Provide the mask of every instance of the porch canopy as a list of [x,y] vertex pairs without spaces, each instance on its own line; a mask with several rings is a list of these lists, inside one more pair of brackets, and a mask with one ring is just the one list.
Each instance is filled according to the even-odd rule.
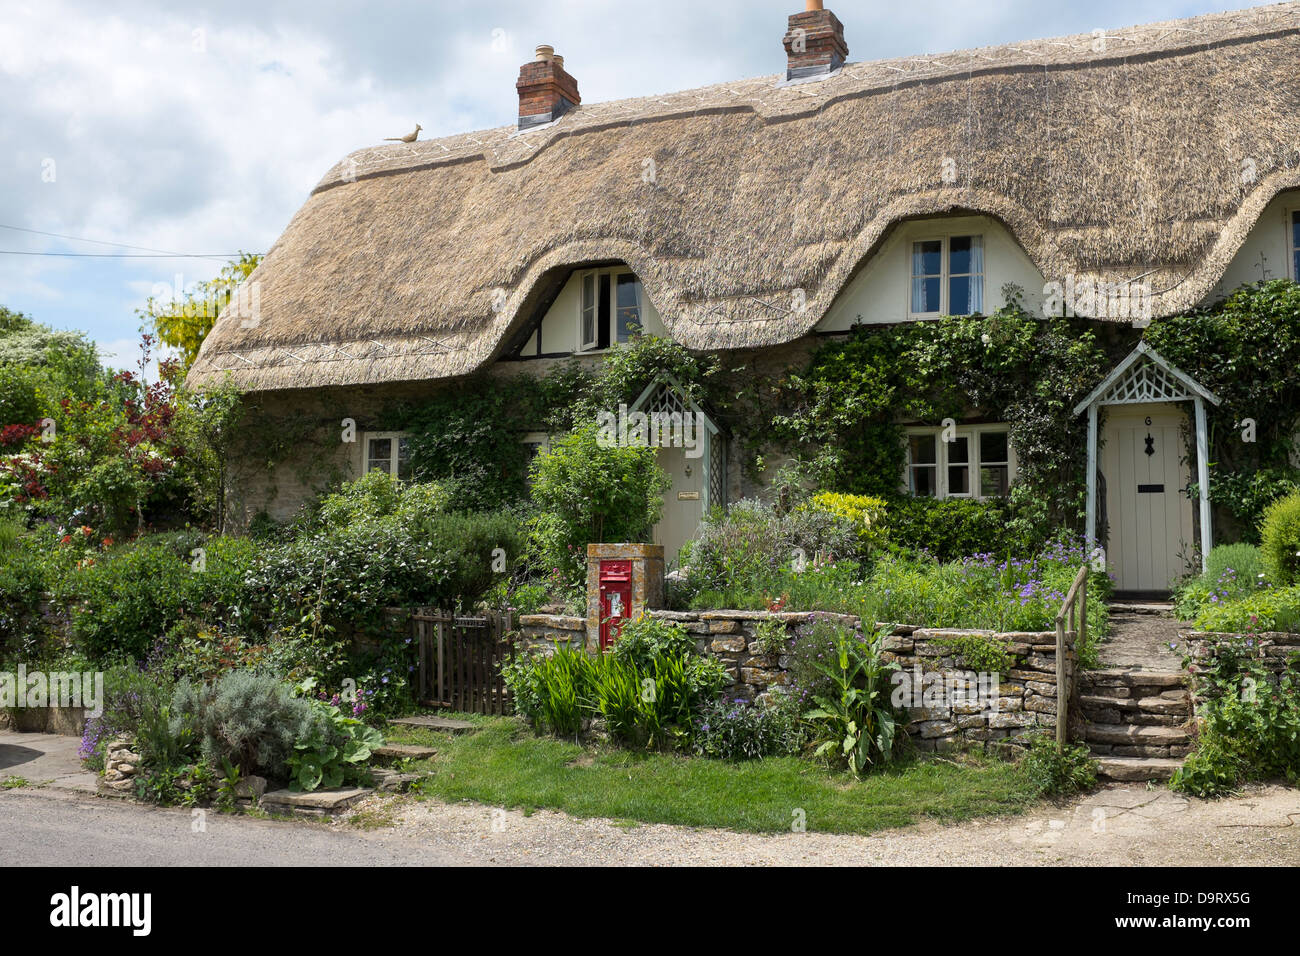
[[1208,436],[1205,401],[1219,406],[1221,399],[1174,365],[1143,341],[1074,409],[1074,415],[1088,412],[1088,444],[1086,538],[1090,552],[1095,546],[1097,518],[1098,409],[1104,405],[1192,402],[1195,410],[1197,482],[1199,489],[1201,557],[1203,571],[1212,545],[1212,521],[1209,497]]

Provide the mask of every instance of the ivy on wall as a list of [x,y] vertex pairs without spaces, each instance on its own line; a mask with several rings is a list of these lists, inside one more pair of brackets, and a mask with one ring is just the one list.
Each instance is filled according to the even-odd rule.
[[1112,360],[1091,322],[1066,318],[1043,321],[1023,311],[1016,289],[1008,289],[1008,306],[991,315],[884,326],[857,326],[847,338],[828,343],[815,353],[808,370],[791,378],[793,411],[777,418],[777,426],[790,446],[814,449],[803,461],[808,474],[825,489],[897,499],[905,461],[904,424],[909,422],[938,425],[946,418],[1008,422],[1020,465],[1017,482],[1012,491],[1012,530],[1025,542],[1043,539],[1057,526],[1080,526],[1085,504],[1086,422],[1073,415],[1073,408],[1104,375]]
[[1220,517],[1231,517],[1232,527],[1219,527],[1215,537],[1258,542],[1257,525],[1263,510],[1274,498],[1300,485],[1300,473],[1292,464],[1296,449],[1295,435],[1300,406],[1300,285],[1288,280],[1275,280],[1242,287],[1220,303],[1150,325],[1143,337],[1156,351],[1221,398],[1220,406],[1206,404],[1211,470],[1210,497]]

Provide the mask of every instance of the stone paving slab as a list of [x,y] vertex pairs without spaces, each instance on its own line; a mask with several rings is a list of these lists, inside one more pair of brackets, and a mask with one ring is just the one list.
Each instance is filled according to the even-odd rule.
[[471,722],[457,719],[423,715],[410,717],[394,719],[389,722],[396,725],[415,727],[456,734],[477,731],[477,725]]
[[98,775],[84,768],[77,753],[82,738],[58,734],[6,732],[0,732],[0,780],[11,777],[22,778],[34,785],[49,786],[80,791],[95,792]]

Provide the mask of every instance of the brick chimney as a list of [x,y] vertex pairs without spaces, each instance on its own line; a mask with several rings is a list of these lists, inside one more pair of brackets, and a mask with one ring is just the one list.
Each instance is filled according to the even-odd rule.
[[551,122],[581,103],[576,80],[564,69],[564,57],[556,56],[552,46],[541,45],[536,48],[536,59],[523,65],[516,85],[519,96],[518,128],[523,129]]
[[783,41],[787,56],[786,79],[790,80],[828,74],[841,67],[846,60],[849,51],[844,36],[844,27],[833,12],[823,9],[823,0],[806,0],[806,11],[789,16],[787,32]]

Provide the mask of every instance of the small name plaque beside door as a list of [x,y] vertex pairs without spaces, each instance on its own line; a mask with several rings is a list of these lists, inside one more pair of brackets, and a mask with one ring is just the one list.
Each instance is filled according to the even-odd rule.
[[1138,493],[1142,494],[1165,493],[1165,488],[1164,484],[1138,484]]
[[701,495],[699,491],[683,491],[677,493],[677,500],[682,501],[691,501],[700,500]]

